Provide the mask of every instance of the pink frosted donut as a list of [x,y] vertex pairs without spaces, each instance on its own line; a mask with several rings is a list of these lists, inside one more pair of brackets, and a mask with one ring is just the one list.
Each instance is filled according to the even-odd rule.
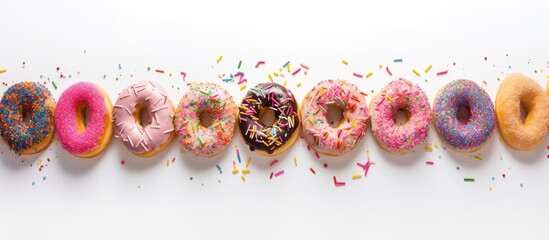
[[[79,82],[71,86],[63,92],[59,99],[55,113],[55,122],[58,138],[63,148],[73,155],[84,158],[94,157],[98,155],[106,148],[112,137],[112,104],[108,95],[104,92],[102,88],[95,84],[87,82]],[[85,125],[85,113],[86,109],[90,111],[89,122]]]
[[[391,82],[378,93],[372,100],[370,105],[372,129],[375,138],[379,144],[386,150],[392,153],[402,154],[410,151],[415,147],[423,143],[428,135],[432,118],[430,105],[427,96],[419,86],[407,80],[401,78]],[[408,117],[407,122],[403,125],[396,125],[396,113],[399,109],[406,110]]]
[[[300,116],[303,129],[303,135],[310,145],[317,151],[324,154],[333,156],[345,154],[355,148],[361,141],[368,126],[369,114],[367,104],[363,93],[354,85],[342,80],[328,80],[321,82],[307,93],[303,101]],[[334,106],[343,110],[342,116],[343,116],[342,122],[335,128],[331,126],[326,119],[327,115],[327,110],[330,106]]]
[[[190,85],[190,90],[182,97],[175,114],[175,123],[180,142],[186,149],[198,156],[206,156],[211,157],[221,152],[231,141],[234,132],[238,110],[231,95],[227,91],[212,83],[199,83]],[[200,113],[208,113],[212,118],[211,125],[205,126],[201,124],[200,117]]]
[[[172,102],[169,100],[167,92],[157,83],[150,81],[142,81],[123,90],[120,94],[114,106],[114,115],[115,137],[121,139],[126,147],[133,153],[142,157],[150,157],[164,149],[170,143],[174,136],[174,130],[173,121],[174,111]],[[143,127],[140,120],[141,111],[147,110],[150,117],[149,125]]]

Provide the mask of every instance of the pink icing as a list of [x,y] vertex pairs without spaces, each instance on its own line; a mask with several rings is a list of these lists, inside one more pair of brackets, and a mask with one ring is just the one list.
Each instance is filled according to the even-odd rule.
[[[211,83],[201,83],[197,84],[191,84],[190,89],[181,99],[176,114],[175,123],[180,142],[186,149],[192,152],[196,155],[206,156],[210,156],[220,153],[230,142],[234,132],[238,110],[231,95],[227,91],[216,85]],[[211,126],[206,127],[200,124],[199,113],[206,110],[213,118]]]
[[[143,154],[151,151],[160,149],[170,138],[174,131],[173,120],[174,111],[172,102],[169,99],[166,91],[157,83],[150,81],[142,81],[122,90],[114,106],[114,133],[116,138],[120,138],[128,149],[135,154]],[[146,104],[151,121],[149,125],[144,128],[136,122],[133,115],[136,110],[136,104]]]
[[[303,128],[304,137],[315,150],[321,153],[331,155],[341,155],[347,153],[360,143],[367,128],[368,120],[369,116],[367,104],[363,93],[354,85],[342,80],[327,80],[320,83],[308,92],[304,100],[301,111],[301,121]],[[336,128],[331,127],[326,119],[327,111],[329,105],[334,105],[344,110],[342,123]]]
[[[409,151],[419,144],[423,143],[427,137],[432,119],[431,108],[425,92],[416,84],[402,78],[393,81],[383,88],[379,94],[373,101],[371,107],[371,112],[372,130],[376,140],[382,143],[393,152],[398,153],[404,153]],[[396,111],[400,108],[407,109],[411,116],[407,123],[401,126],[395,125],[395,119]]]
[[[64,148],[71,154],[84,154],[94,150],[99,146],[99,142],[106,128],[105,123],[105,118],[108,117],[108,111],[105,103],[104,96],[95,84],[86,82],[80,82],[71,86],[63,92],[58,101],[55,113],[55,121],[56,129],[59,140]],[[90,119],[83,132],[79,132],[77,127],[76,114],[77,106],[82,103],[85,103],[89,109],[90,115]]]

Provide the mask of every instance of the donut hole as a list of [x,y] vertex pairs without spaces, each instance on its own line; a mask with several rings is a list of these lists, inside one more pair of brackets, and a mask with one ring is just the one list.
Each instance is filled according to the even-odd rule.
[[333,104],[328,106],[326,110],[326,119],[328,123],[332,128],[336,128],[342,123],[343,117],[343,108]]
[[395,125],[400,126],[405,125],[409,120],[411,115],[408,109],[406,108],[397,108],[395,112],[395,117],[394,122],[395,120]]
[[207,128],[213,124],[213,117],[210,112],[206,111],[201,111],[199,114],[200,125]]
[[525,104],[521,101],[519,106],[520,110],[520,116],[522,123],[525,123],[529,112],[527,107],[526,104]]
[[261,123],[265,126],[272,126],[274,125],[276,120],[275,116],[275,112],[272,109],[268,108],[262,108],[260,111],[259,115],[259,119]]
[[144,104],[140,104],[136,105],[136,110],[133,115],[136,122],[139,125],[143,128],[144,128],[151,124],[151,118],[148,107]]
[[459,122],[463,124],[467,124],[472,114],[470,108],[471,107],[465,106],[461,106],[463,107],[459,107],[457,113],[456,112],[456,117]]
[[23,119],[23,123],[26,125],[30,125],[32,121],[31,122],[32,118],[32,114],[33,116],[32,112],[25,110],[22,113]]
[[79,103],[81,104],[78,104],[76,110],[76,114],[77,128],[78,132],[84,132],[86,127],[88,124],[90,120],[90,112],[88,107],[87,104],[83,103]]

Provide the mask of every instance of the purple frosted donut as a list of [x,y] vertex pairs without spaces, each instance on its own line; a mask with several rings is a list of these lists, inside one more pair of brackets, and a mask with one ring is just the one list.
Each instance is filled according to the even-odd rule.
[[[459,79],[446,84],[439,92],[436,97],[434,103],[434,111],[435,127],[442,140],[450,147],[458,151],[472,152],[481,148],[491,135],[495,127],[496,121],[494,106],[488,94],[477,84],[470,80]],[[464,119],[460,120],[458,117],[458,110],[465,109],[469,111],[469,119]],[[463,120],[468,120],[464,124]]]

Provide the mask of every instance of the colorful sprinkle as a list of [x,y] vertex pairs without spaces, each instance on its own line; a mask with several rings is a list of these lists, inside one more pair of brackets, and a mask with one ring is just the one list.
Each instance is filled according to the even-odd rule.
[[220,166],[217,164],[216,165],[217,170],[221,173],[219,174],[222,174],[222,170]]
[[447,74],[449,70],[445,70],[445,71],[438,72],[436,75],[438,76],[445,75]]
[[473,178],[464,178],[464,181],[467,182],[473,182],[476,180]]
[[298,161],[296,157],[294,157],[294,164],[297,168],[298,162]]
[[163,75],[164,71],[165,70],[156,69],[155,72],[160,73],[162,73]]
[[420,77],[420,74],[418,70],[414,68],[413,70],[412,68],[412,72],[419,77]]
[[373,72],[372,71],[368,72],[365,76],[367,78],[371,77],[373,74]]
[[248,168],[251,162],[251,157],[249,157],[246,163],[246,168]]
[[362,175],[360,174],[356,174],[352,176],[353,181],[354,180],[361,179],[362,177]]
[[237,68],[240,69],[242,62],[242,60],[240,60]]
[[333,180],[335,185],[338,186],[345,186],[346,183],[345,182],[341,182],[337,181],[337,180],[336,176],[333,176]]
[[402,59],[396,59],[392,60],[396,63],[398,62],[402,62],[404,60]]
[[278,163],[278,159],[277,161],[276,159],[272,161],[269,165],[271,167],[272,167],[276,164]]
[[0,69],[0,73],[4,73],[7,72],[7,69]]
[[240,88],[241,91],[245,89],[246,89],[247,85],[242,85]]
[[307,65],[301,64],[300,65],[301,67],[307,70],[311,70],[310,69]]
[[430,71],[432,67],[432,64],[429,64],[424,71],[426,73]]
[[386,68],[387,73],[391,76],[392,76],[392,72],[390,70],[388,66]]
[[250,174],[250,169],[246,169],[242,170],[242,173],[245,174]]
[[426,161],[426,164],[429,165],[434,165],[434,162],[432,161]]
[[280,170],[282,171],[279,171],[273,175],[276,177],[277,177],[283,174],[284,174],[284,170]]
[[344,65],[348,65],[348,61],[344,60],[342,60],[342,62]]
[[363,75],[357,73],[353,73],[353,76],[360,78],[363,78]]
[[301,70],[301,68],[299,68],[293,72],[292,75],[293,76],[294,76],[300,72]]
[[52,85],[53,85],[55,90],[57,90],[57,86],[54,81],[52,81]]
[[265,64],[265,61],[258,61],[255,66],[255,68],[257,68],[261,65]]
[[316,174],[316,171],[311,167],[309,170],[314,174]]
[[224,55],[221,55],[217,58],[216,63],[218,63],[222,60],[223,56]]

